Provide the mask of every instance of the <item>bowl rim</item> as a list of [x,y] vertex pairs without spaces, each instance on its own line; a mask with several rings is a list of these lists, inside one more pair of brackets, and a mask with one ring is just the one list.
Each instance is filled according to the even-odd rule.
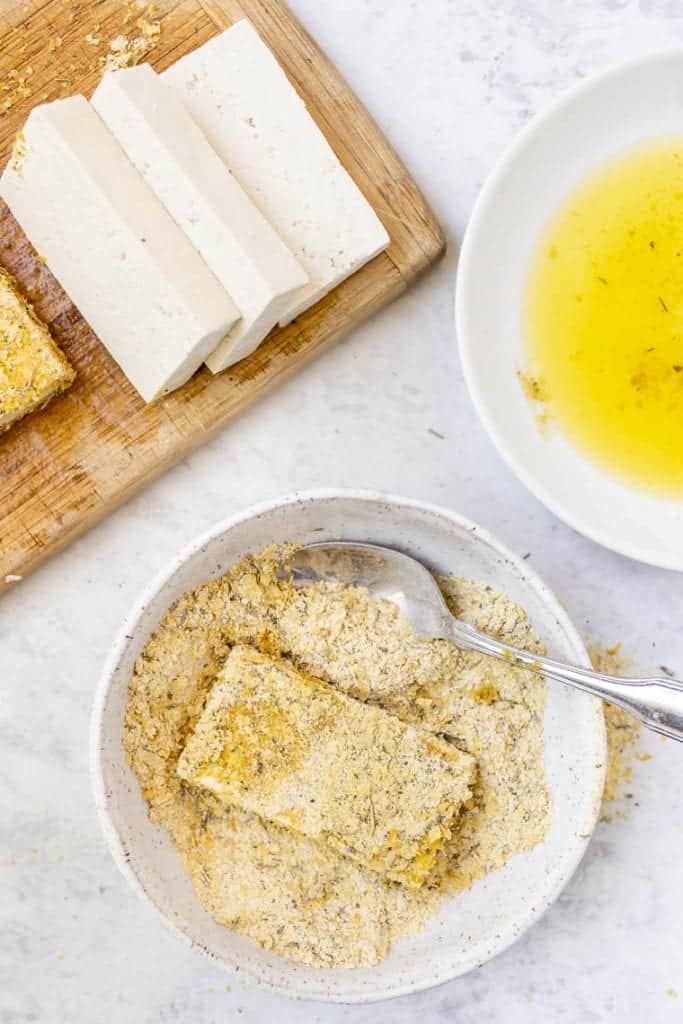
[[669,570],[683,571],[683,551],[679,557],[664,557],[645,543],[615,541],[607,532],[591,524],[590,515],[573,514],[565,509],[561,500],[555,498],[551,490],[526,462],[516,456],[508,439],[508,432],[498,426],[494,417],[489,411],[484,388],[480,387],[472,356],[474,345],[467,327],[468,314],[473,276],[470,269],[470,263],[478,238],[480,224],[488,214],[489,205],[505,180],[509,170],[532,139],[542,133],[548,124],[572,106],[577,99],[610,81],[648,67],[674,60],[683,61],[683,45],[667,47],[627,60],[614,63],[563,91],[561,95],[544,107],[519,131],[494,164],[477,196],[466,228],[459,255],[454,300],[456,334],[463,373],[472,402],[483,426],[506,465],[538,500],[565,524],[603,547],[640,562]]
[[[136,626],[146,610],[180,567],[192,559],[208,544],[240,524],[280,508],[324,500],[350,499],[421,511],[445,520],[473,534],[497,553],[534,589],[564,632],[576,656],[576,663],[591,666],[584,642],[560,601],[533,569],[487,530],[468,518],[438,504],[369,489],[339,488],[314,488],[292,492],[254,504],[220,521],[189,543],[159,571],[143,589],[120,627],[104,664],[95,692],[90,724],[89,745],[89,765],[92,794],[99,823],[108,848],[121,874],[144,903],[152,906],[167,928],[217,966],[262,989],[289,998],[344,1004],[365,1004],[424,991],[453,980],[484,964],[506,950],[531,928],[554,903],[574,875],[589,845],[599,818],[606,765],[606,734],[601,700],[593,699],[595,723],[604,753],[595,766],[592,800],[584,831],[566,873],[540,903],[531,907],[525,916],[518,918],[492,954],[483,957],[473,956],[454,971],[446,969],[434,977],[392,985],[382,993],[357,989],[342,996],[335,992],[323,989],[311,991],[307,985],[281,984],[238,962],[216,954],[195,939],[167,915],[147,891],[132,867],[120,835],[109,813],[109,799],[104,778],[102,756],[105,712],[110,689],[119,663],[128,648]],[[354,971],[345,971],[351,979]]]

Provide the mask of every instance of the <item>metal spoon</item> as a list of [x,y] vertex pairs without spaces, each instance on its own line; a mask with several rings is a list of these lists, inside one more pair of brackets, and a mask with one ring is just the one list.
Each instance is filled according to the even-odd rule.
[[502,643],[451,616],[433,576],[420,562],[392,548],[370,544],[341,541],[312,544],[299,549],[285,567],[298,587],[321,581],[334,581],[366,588],[374,598],[385,599],[396,604],[419,637],[449,639],[457,645],[519,665],[560,682],[566,683],[620,706],[656,732],[683,742],[683,683],[665,678],[622,678],[564,664]]

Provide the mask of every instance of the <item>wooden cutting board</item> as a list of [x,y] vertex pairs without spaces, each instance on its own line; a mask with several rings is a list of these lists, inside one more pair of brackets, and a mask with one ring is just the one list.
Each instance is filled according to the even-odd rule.
[[7,162],[15,136],[34,104],[79,92],[89,96],[100,78],[103,58],[114,49],[150,50],[143,57],[160,71],[240,18],[247,15],[277,56],[338,155],[378,213],[391,235],[390,248],[287,328],[275,330],[252,356],[215,378],[204,369],[179,391],[146,407],[44,265],[39,260],[6,207],[0,201],[0,260],[14,275],[75,366],[78,380],[66,394],[0,436],[0,590],[22,576],[204,440],[269,388],[397,296],[445,250],[442,231],[409,174],[353,92],[287,8],[277,0],[189,0],[141,7],[135,0],[33,0],[19,5],[0,2],[0,168]]

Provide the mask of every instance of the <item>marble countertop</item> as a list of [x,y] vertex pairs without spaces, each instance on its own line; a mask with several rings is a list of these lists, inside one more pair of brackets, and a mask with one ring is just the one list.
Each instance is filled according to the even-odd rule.
[[292,0],[292,6],[366,102],[421,184],[450,235],[450,254],[440,266],[407,295],[266,399],[101,525],[14,589],[0,604],[0,1023],[207,1024],[235,1020],[266,1022],[278,1014],[293,1024],[406,1024],[410,1021],[506,1024],[602,1022],[665,1024],[683,1019],[683,872],[681,853],[683,747],[651,737],[643,743],[653,758],[636,766],[627,802],[631,816],[600,825],[584,862],[563,896],[535,928],[503,955],[461,980],[420,995],[357,1009],[290,1002],[242,985],[192,952],[128,889],[106,850],[91,804],[87,760],[88,721],[95,682],[115,632],[141,587],[186,543],[224,515],[291,490],[324,485],[384,489],[441,503],[478,521],[530,560],[564,603],[586,637],[610,644],[618,641],[644,672],[665,664],[683,677],[683,578],[630,562],[577,535],[547,512],[504,467],[478,422],[464,387],[454,338],[452,304],[457,248],[478,190],[497,157],[527,119],[574,82],[608,64],[683,42],[683,2],[671,0]]

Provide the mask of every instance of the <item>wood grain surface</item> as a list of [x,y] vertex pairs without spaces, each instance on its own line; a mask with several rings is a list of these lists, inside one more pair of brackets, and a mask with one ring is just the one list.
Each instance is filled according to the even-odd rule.
[[275,384],[394,298],[443,253],[445,245],[441,229],[407,171],[353,92],[287,8],[277,0],[195,0],[142,7],[135,1],[35,0],[19,5],[0,2],[0,167],[7,161],[16,135],[34,104],[81,92],[89,96],[98,82],[111,42],[122,35],[131,43],[156,35],[148,26],[159,22],[160,33],[145,58],[159,71],[243,16],[248,16],[275,53],[348,171],[373,205],[390,233],[392,246],[286,329],[276,329],[253,355],[217,377],[203,369],[177,393],[146,407],[27,241],[6,207],[0,201],[0,262],[11,271],[76,368],[77,380],[68,392],[0,437],[0,590],[120,504],[147,481],[155,477]]

